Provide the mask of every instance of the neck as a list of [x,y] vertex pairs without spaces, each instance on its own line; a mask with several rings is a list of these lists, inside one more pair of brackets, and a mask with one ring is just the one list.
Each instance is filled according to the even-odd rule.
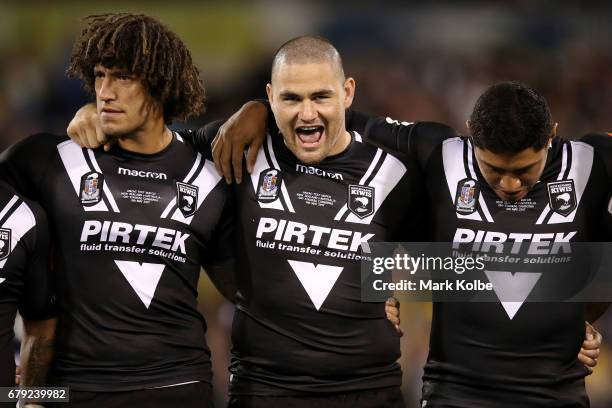
[[165,125],[163,119],[149,122],[143,126],[143,127],[128,135],[120,136],[118,139],[118,144],[123,149],[132,152],[144,154],[155,154],[165,149],[172,142],[172,133]]
[[342,131],[336,142],[330,151],[329,154],[333,156],[343,152],[348,146],[350,144],[351,140],[351,136],[349,132],[345,130],[343,131]]

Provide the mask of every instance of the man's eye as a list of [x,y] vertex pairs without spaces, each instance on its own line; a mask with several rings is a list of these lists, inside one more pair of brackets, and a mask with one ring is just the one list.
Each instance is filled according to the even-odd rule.
[[105,75],[101,72],[94,72],[94,76],[97,78],[100,78],[104,76]]
[[127,74],[121,74],[117,75],[118,79],[123,80],[127,80],[131,79],[131,76]]

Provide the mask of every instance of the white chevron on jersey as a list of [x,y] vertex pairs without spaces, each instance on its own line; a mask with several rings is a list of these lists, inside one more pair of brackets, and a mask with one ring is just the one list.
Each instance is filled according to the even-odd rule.
[[16,203],[17,203],[19,199],[16,195],[12,197],[4,208],[0,212],[0,219],[3,219]]
[[[474,168],[473,161],[473,147],[470,139],[466,142],[468,146],[467,159],[468,157],[468,168],[470,172],[470,177],[475,180],[478,180],[477,174]],[[479,206],[488,222],[494,222],[487,205],[485,200],[483,194],[479,194],[479,201],[478,199]],[[454,201],[454,195],[453,198]]]
[[612,213],[612,199],[611,197],[608,207],[608,211],[611,215]]
[[589,178],[593,164],[594,150],[592,146],[582,142],[571,141],[572,157],[571,166],[567,178],[574,181],[576,201],[576,208],[568,215],[564,216],[555,212],[550,218],[547,224],[553,224],[573,222],[575,216],[579,206]]
[[[6,220],[2,226],[2,228],[11,229],[11,253],[17,244],[24,235],[28,233],[32,228],[36,226],[36,222],[34,214],[24,201],[12,212],[12,213]],[[0,269],[3,268],[8,258],[0,261]],[[13,207],[14,205],[14,198],[6,205]]]
[[[359,185],[365,185],[366,180],[368,179],[377,165],[383,153],[383,151],[379,148],[376,152],[374,157],[370,165],[365,173],[359,182]],[[342,208],[339,211],[334,218],[335,221],[339,221],[346,213],[348,210],[348,205],[344,204]],[[376,196],[376,191],[375,194]]]
[[[86,160],[82,148],[70,140],[57,144],[58,152],[78,198],[80,195],[80,189],[81,177],[85,174],[94,170],[102,173],[95,160],[92,160],[96,169],[91,169]],[[104,180],[103,192],[104,196],[108,199],[115,212],[120,212],[112,196],[107,180]],[[83,206],[84,211],[109,211],[107,206],[102,199],[100,202],[92,206]],[[90,159],[93,155],[93,152],[88,149],[90,153]]]
[[184,143],[184,139],[176,132],[173,132],[173,133],[178,141]]
[[[221,179],[215,168],[214,163],[208,160],[204,159],[204,164],[195,179],[190,184],[198,187],[197,205],[196,210],[200,208],[201,204],[220,181]],[[177,208],[172,215],[171,219],[181,222],[188,225],[191,223],[195,214],[189,217],[185,218],[181,211]]]
[[[445,177],[449,190],[451,202],[455,205],[455,197],[459,181],[468,177],[465,171],[463,150],[464,148],[464,143],[462,139],[458,137],[443,140],[442,149],[442,154]],[[467,215],[456,213],[457,218],[474,220],[479,221],[483,221],[478,211],[476,211]]]
[[407,169],[401,161],[395,157],[389,154],[387,154],[382,164],[372,180],[367,185],[374,188],[374,210],[373,214],[365,218],[361,219],[351,212],[347,217],[345,221],[348,222],[366,224],[370,224],[373,218],[389,194],[396,186],[407,171]]
[[312,263],[292,260],[288,260],[289,263],[308,295],[316,309],[319,310],[331,291],[342,271],[343,267],[320,264],[316,265]]
[[356,142],[362,143],[362,137],[359,133],[355,131],[354,134],[354,138]]
[[151,302],[165,266],[164,264],[142,263],[130,261],[122,261],[114,260],[115,263],[130,285],[148,310]]
[[[108,180],[104,180],[103,192],[104,196],[105,196],[114,212],[120,212],[118,207],[112,194],[112,190],[109,184],[108,185]],[[91,162],[95,170],[99,173],[103,173],[96,160],[93,150],[87,149],[88,154]]]
[[[512,320],[541,277],[541,273],[512,272],[502,271],[491,271],[485,270],[486,275],[509,318]],[[513,299],[509,301],[504,299]]]
[[[182,181],[187,184],[194,174],[199,167],[203,156],[199,153],[197,153],[196,159],[190,170],[186,176]],[[166,218],[169,214],[173,208],[177,206],[177,201],[176,196],[169,203],[163,212],[160,218]]]
[[[567,167],[568,155],[567,149],[568,149],[567,144],[564,144],[562,151],[562,160],[561,169],[557,177],[557,181],[563,180],[563,176],[565,172]],[[551,208],[549,204],[547,204],[536,222],[536,226],[542,224],[550,212]]]
[[[255,193],[257,194],[260,175],[262,171],[270,168],[274,168],[280,171],[280,168],[274,154],[272,143],[272,138],[270,134],[268,134],[266,140],[268,151],[272,162],[269,164],[266,158],[264,149],[263,147],[259,149],[254,167],[250,176]],[[284,211],[284,207],[282,201],[279,196],[279,198],[271,202],[267,203],[258,202],[260,208],[274,209]],[[295,212],[290,200],[290,198],[284,180],[282,181],[281,188],[281,193],[286,203],[287,203],[288,211]]]
[[0,284],[1,284],[7,279],[4,278],[0,278]]

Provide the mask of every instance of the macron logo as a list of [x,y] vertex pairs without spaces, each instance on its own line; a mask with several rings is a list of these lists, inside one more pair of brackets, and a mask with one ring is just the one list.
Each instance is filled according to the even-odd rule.
[[299,172],[312,175],[318,175],[316,176],[340,180],[343,180],[343,177],[341,173],[326,171],[312,166],[308,166],[300,164],[296,164],[296,171]]
[[167,175],[164,173],[153,172],[147,171],[141,171],[119,167],[118,170],[118,175],[122,175],[145,178],[150,178],[163,180],[167,180]]

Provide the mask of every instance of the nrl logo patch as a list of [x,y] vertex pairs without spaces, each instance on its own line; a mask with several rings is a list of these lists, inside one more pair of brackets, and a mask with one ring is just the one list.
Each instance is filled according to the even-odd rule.
[[361,219],[368,217],[374,213],[374,198],[375,190],[373,187],[348,184],[348,194],[347,205],[349,210],[354,214]]
[[198,197],[198,187],[196,186],[180,182],[177,182],[177,204],[179,209],[185,218],[191,217],[195,213],[197,209]]
[[258,201],[265,203],[273,202],[278,198],[282,183],[282,175],[279,170],[273,168],[269,168],[262,171],[260,174],[257,192],[256,194]]
[[79,199],[82,205],[87,206],[92,206],[98,203],[102,200],[102,195],[104,180],[103,174],[94,171],[84,174],[81,178]]
[[478,181],[470,178],[466,178],[458,181],[455,199],[455,207],[457,213],[468,215],[474,213],[477,209],[477,203],[480,193],[480,189]]
[[0,228],[0,261],[8,257],[11,251],[11,229]]
[[552,210],[563,216],[567,216],[576,209],[576,200],[574,182],[572,179],[569,180],[547,183],[548,194],[549,200],[549,204]]

